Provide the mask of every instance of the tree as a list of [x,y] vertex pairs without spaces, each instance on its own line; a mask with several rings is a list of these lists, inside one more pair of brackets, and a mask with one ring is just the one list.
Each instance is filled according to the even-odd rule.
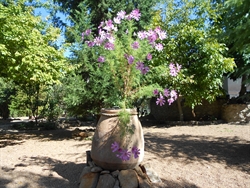
[[[222,30],[214,24],[218,21],[217,10],[212,8],[209,2],[180,0],[178,1],[174,0],[170,1],[164,2],[163,10],[154,19],[154,24],[158,25],[159,23],[167,32],[169,37],[164,43],[165,46],[163,55],[155,54],[155,56],[158,56],[158,60],[154,62],[153,69],[153,75],[161,75],[156,77],[152,76],[152,80],[160,84],[163,88],[167,85],[174,86],[185,100],[185,104],[192,107],[202,103],[202,100],[213,101],[219,96],[223,94],[222,87],[222,80],[223,74],[232,71],[235,65],[233,59],[225,57],[226,47],[224,43],[218,43],[217,36]],[[168,66],[170,62],[177,63],[182,66],[180,74],[175,79],[171,79],[166,72],[170,72]],[[181,113],[182,113],[180,108],[180,118],[182,119]]]
[[223,27],[223,33],[219,36],[220,40],[226,43],[229,49],[229,55],[234,58],[237,66],[233,73],[229,74],[230,78],[235,80],[242,77],[242,82],[240,91],[239,96],[243,96],[246,92],[246,84],[250,82],[248,79],[250,72],[250,40],[249,33],[250,23],[249,18],[250,12],[249,8],[250,4],[250,1],[246,0],[225,0],[221,2],[224,4],[220,12],[222,18],[221,22],[217,23],[221,27]]
[[59,29],[54,28],[42,21],[40,17],[34,16],[33,7],[28,5],[24,0],[18,1],[6,1],[5,5],[0,4],[0,28],[1,26],[0,35],[0,77],[4,77],[14,81],[14,82],[19,84],[34,83],[52,84],[56,82],[65,72],[68,67],[64,58],[63,51],[55,48],[54,45],[60,33]]
[[[119,0],[121,1],[113,0],[105,0],[107,1],[99,0],[94,0],[96,1],[90,0],[54,0],[55,3],[58,3],[58,9],[63,12],[65,13],[69,13],[70,17],[75,21],[73,22],[80,22],[79,18],[77,13],[83,10],[82,7],[85,7],[85,10],[87,14],[86,20],[93,25],[93,28],[98,28],[99,25],[101,21],[106,20],[114,15],[119,11],[123,10],[128,13],[129,12],[130,12],[134,9],[139,9],[142,14],[141,20],[143,20],[138,23],[139,30],[140,29],[148,25],[149,22],[148,22],[151,18],[151,13],[153,8],[158,0],[145,1],[143,0]],[[55,20],[59,20],[58,18]]]
[[13,82],[9,81],[8,81],[5,79],[0,77],[0,117],[1,115],[3,119],[7,119],[8,118],[10,114],[9,105],[11,101],[12,96],[15,94],[16,90],[14,85]]

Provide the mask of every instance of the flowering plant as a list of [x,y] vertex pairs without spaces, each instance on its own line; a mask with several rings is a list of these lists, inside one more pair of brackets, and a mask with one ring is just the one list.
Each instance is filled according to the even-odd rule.
[[[168,98],[168,103],[170,104],[177,99],[177,94],[175,90],[165,89],[163,92],[160,86],[155,88],[145,89],[151,83],[143,82],[147,84],[142,86],[142,80],[148,76],[146,75],[153,74],[150,69],[153,68],[153,52],[161,53],[163,50],[163,44],[160,42],[166,38],[166,32],[159,27],[145,31],[136,31],[135,22],[139,21],[141,15],[139,10],[137,9],[128,14],[123,11],[118,12],[115,18],[103,22],[99,25],[98,29],[93,31],[89,29],[82,33],[82,40],[87,49],[91,50],[94,61],[93,63],[98,65],[96,71],[102,71],[103,78],[109,82],[109,92],[105,94],[104,103],[104,107],[110,107],[117,106],[123,109],[119,114],[119,124],[123,135],[128,132],[133,133],[132,126],[128,126],[130,119],[130,114],[125,109],[133,107],[135,100],[139,97],[143,97],[142,92],[143,88],[147,92],[146,96],[158,96],[156,103],[161,106],[165,104],[165,98]],[[119,143],[115,141],[110,147],[117,157],[124,161],[129,160],[132,155],[135,159],[139,157],[141,150],[135,146],[129,149],[120,147]],[[169,76],[176,76],[180,70],[181,67],[177,64],[171,63],[169,66]]]
[[146,31],[137,31],[134,26],[135,22],[139,21],[141,15],[140,11],[137,9],[128,14],[123,11],[118,12],[116,17],[112,20],[103,21],[98,28],[98,34],[94,35],[92,30],[88,29],[81,34],[85,45],[93,50],[93,55],[99,68],[103,70],[103,76],[110,75],[109,82],[112,87],[109,93],[106,94],[104,101],[105,107],[119,106],[121,108],[129,108],[133,107],[136,96],[140,90],[140,85],[143,78],[150,70],[150,63],[152,60],[152,52],[155,51],[161,52],[163,50],[163,46],[159,41],[166,39],[166,32],[160,29],[160,27]]

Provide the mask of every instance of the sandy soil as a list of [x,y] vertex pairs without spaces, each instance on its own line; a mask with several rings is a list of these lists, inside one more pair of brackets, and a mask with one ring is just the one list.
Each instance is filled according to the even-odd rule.
[[[145,155],[144,164],[149,163],[161,179],[163,184],[156,184],[156,187],[169,188],[179,188],[183,187],[202,188],[250,188],[250,125],[238,125],[226,124],[195,126],[177,126],[167,127],[167,125],[162,125],[158,128],[152,124],[151,126],[144,127],[145,141]],[[85,152],[91,148],[91,140],[80,140],[72,138],[72,129],[45,131],[16,132],[3,130],[3,125],[0,125],[0,188],[77,188],[79,176],[86,162],[86,156]]]

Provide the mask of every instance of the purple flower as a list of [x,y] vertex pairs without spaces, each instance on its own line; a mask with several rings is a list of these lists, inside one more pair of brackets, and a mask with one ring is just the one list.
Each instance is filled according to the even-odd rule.
[[112,143],[111,147],[112,151],[113,152],[118,151],[120,148],[119,144],[117,142],[113,142],[115,143]]
[[133,10],[130,14],[131,18],[136,19],[134,20],[139,21],[141,14],[139,10],[140,9],[137,9]]
[[98,62],[102,62],[101,63],[105,62],[105,57],[101,56],[98,57]]
[[92,47],[96,44],[92,41],[86,41],[86,42],[88,46],[88,47]]
[[157,98],[156,104],[161,106],[165,104],[165,100],[161,93],[160,92],[160,96],[161,97]]
[[86,36],[90,35],[91,33],[91,29],[87,29],[85,32]]
[[123,11],[119,11],[117,14],[117,17],[120,19],[124,19],[126,14],[126,12],[122,10]]
[[144,63],[139,61],[139,62],[136,63],[136,69],[142,71],[144,67]]
[[157,40],[157,35],[158,34],[154,33],[150,35],[149,34],[148,39],[149,43],[152,44]]
[[138,49],[139,47],[139,42],[136,41],[131,45],[133,49]]
[[167,97],[170,95],[170,91],[166,88],[165,90],[164,88],[164,96]]
[[159,93],[158,89],[156,89],[153,91],[153,95],[158,95]]
[[152,58],[152,56],[149,52],[147,55],[147,60],[149,60],[149,62]]
[[104,46],[105,49],[110,50],[114,50],[114,44],[109,42],[106,42]]
[[130,159],[131,154],[132,153],[127,150],[125,149],[120,151],[120,155],[116,155],[124,161],[126,161]]
[[138,158],[140,153],[140,149],[138,149],[138,148],[134,146],[132,149],[132,154],[134,154],[134,158]]
[[163,45],[160,43],[159,43],[155,45],[156,50],[161,51],[163,50]]
[[145,73],[149,72],[149,70],[150,70],[148,66],[145,66],[141,71],[142,74],[147,74]]
[[128,63],[131,64],[134,62],[134,58],[131,54],[127,59],[128,59]]

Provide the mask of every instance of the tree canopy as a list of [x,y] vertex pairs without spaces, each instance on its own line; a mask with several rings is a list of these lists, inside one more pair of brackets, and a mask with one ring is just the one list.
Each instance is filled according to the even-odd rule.
[[[185,99],[185,104],[193,107],[196,105],[201,104],[203,99],[210,101],[216,100],[214,99],[220,95],[223,95],[222,82],[223,74],[232,71],[235,65],[233,59],[226,56],[226,46],[218,41],[217,37],[222,30],[214,24],[218,21],[219,17],[217,13],[218,9],[212,8],[210,2],[182,0],[178,1],[172,0],[174,1],[168,1],[159,13],[154,19],[153,23],[157,25],[160,24],[167,32],[169,37],[164,42],[164,55],[154,54],[159,58],[152,67],[155,70],[154,75],[161,75],[163,76],[152,77],[156,79],[156,82],[160,83],[163,88],[166,85],[172,85]],[[182,66],[181,74],[176,79],[172,79],[167,76],[166,72],[169,71],[168,65],[170,62],[177,63]]]
[[42,21],[41,17],[34,16],[34,9],[32,6],[28,6],[28,3],[23,0],[18,1],[6,1],[5,4],[0,4],[0,76],[11,79],[12,80],[19,84],[24,84],[32,82],[51,84],[52,83],[59,79],[68,67],[65,60],[63,52],[55,47],[56,41],[60,33],[59,29],[54,28]]

